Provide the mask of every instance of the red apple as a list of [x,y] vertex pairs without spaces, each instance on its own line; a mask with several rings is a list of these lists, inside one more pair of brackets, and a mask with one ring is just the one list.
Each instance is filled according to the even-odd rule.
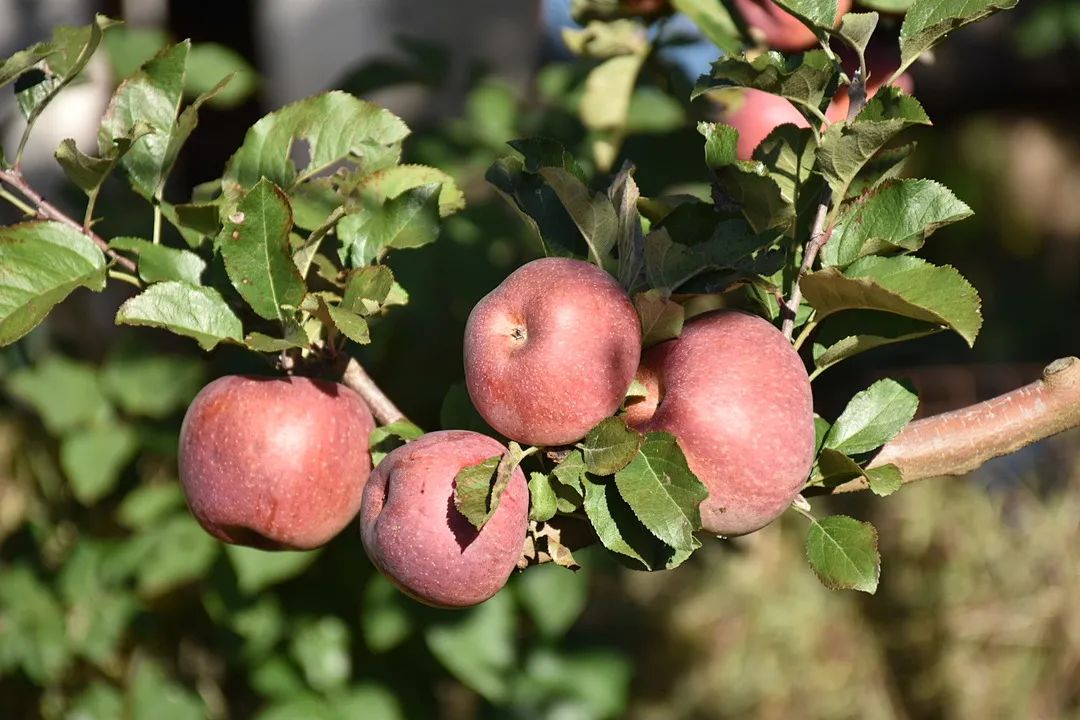
[[470,431],[453,430],[430,433],[389,453],[373,472],[365,490],[359,523],[365,548],[374,565],[408,595],[427,604],[442,607],[465,607],[485,601],[505,584],[522,553],[527,530],[529,496],[526,480],[520,468],[515,470],[493,515],[479,531],[457,510],[454,501],[455,477],[460,470],[506,452],[505,448],[492,438]]
[[650,394],[628,408],[627,422],[642,431],[666,431],[676,436],[690,467],[710,491],[701,507],[702,524],[705,531],[725,536],[742,535],[765,526],[784,511],[804,484],[813,463],[815,436],[811,387],[803,362],[782,333],[764,319],[741,312],[722,310],[703,315],[687,323],[680,337],[652,347],[644,355],[638,376]]
[[355,392],[337,383],[300,377],[224,376],[204,387],[192,402],[183,420],[179,443],[179,476],[192,514],[209,533],[222,541],[266,549],[312,549],[328,542],[355,517],[371,467],[368,438],[375,425],[370,410]]
[[[767,44],[773,48],[786,52],[796,52],[808,49],[817,43],[817,39],[813,32],[795,17],[771,0],[734,0],[735,6],[747,24],[761,34]],[[851,8],[851,0],[839,0],[836,22]]]
[[569,444],[580,439],[595,425],[618,409],[632,380],[640,357],[641,332],[639,318],[626,292],[608,273],[589,263],[568,258],[545,258],[525,264],[476,304],[469,317],[464,335],[464,359],[467,390],[478,412],[498,432],[523,444],[549,446]]

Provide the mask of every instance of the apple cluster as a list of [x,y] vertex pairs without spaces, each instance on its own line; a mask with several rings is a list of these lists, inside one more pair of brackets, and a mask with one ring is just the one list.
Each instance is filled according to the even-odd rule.
[[[784,124],[793,124],[802,128],[810,127],[808,121],[792,103],[783,97],[751,88],[744,88],[730,93],[725,99],[724,122],[740,130],[736,152],[739,160],[750,160],[756,147],[777,127]],[[734,4],[755,35],[771,48],[786,52],[800,52],[812,48],[818,41],[814,33],[795,17],[770,0],[734,0]],[[868,98],[873,97],[897,68],[899,58],[878,47],[871,47],[866,54],[868,76],[866,88]],[[824,112],[830,123],[846,120],[850,104],[847,88],[840,88]],[[896,80],[895,85],[909,94],[913,91],[913,80],[909,74],[903,74]],[[843,15],[851,9],[852,0],[839,0],[836,18],[838,24]],[[850,61],[845,64],[852,73],[858,65]]]
[[[810,471],[814,449],[813,409],[808,374],[789,341],[763,318],[736,311],[716,311],[692,319],[679,337],[641,352],[641,323],[628,295],[607,271],[575,259],[545,258],[523,265],[474,307],[465,329],[464,359],[467,388],[478,413],[502,436],[529,446],[572,446],[603,420],[620,411],[636,378],[647,393],[632,396],[624,414],[628,424],[642,431],[664,430],[676,436],[690,467],[710,492],[700,507],[704,532],[728,536],[749,533],[773,521],[790,503]],[[463,607],[482,602],[503,587],[520,558],[528,529],[529,491],[523,472],[515,467],[491,515],[479,530],[455,506],[455,480],[461,470],[508,452],[499,441],[476,432],[456,430],[429,433],[390,452],[373,471],[368,442],[375,423],[361,397],[339,383],[300,377],[266,378],[227,375],[206,386],[193,401],[182,424],[179,452],[180,478],[192,513],[207,531],[222,541],[268,549],[310,549],[328,542],[358,515],[362,540],[372,563],[407,594],[432,606]]]

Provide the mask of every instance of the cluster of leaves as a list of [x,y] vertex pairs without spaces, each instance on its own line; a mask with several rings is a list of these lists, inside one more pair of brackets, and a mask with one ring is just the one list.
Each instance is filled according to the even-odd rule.
[[[175,434],[179,416],[205,379],[198,357],[151,353],[125,343],[96,366],[52,354],[6,375],[3,393],[41,422],[19,431],[6,417],[0,424],[0,460],[4,508],[0,545],[30,543],[36,551],[5,567],[0,580],[0,677],[20,671],[34,684],[65,690],[52,696],[42,716],[100,719],[166,717],[186,720],[220,714],[211,700],[226,682],[246,684],[261,720],[302,717],[323,720],[363,716],[381,720],[430,715],[415,696],[416,678],[373,672],[367,655],[417,667],[428,655],[487,699],[538,717],[554,703],[595,718],[616,716],[623,710],[630,671],[624,660],[607,652],[566,650],[560,640],[583,611],[588,585],[552,565],[517,579],[510,590],[474,611],[452,615],[426,610],[401,596],[385,578],[356,564],[359,535],[318,551],[270,553],[218,543],[201,529],[186,508],[175,474]],[[345,601],[311,606],[302,575],[320,575],[320,584],[347,577],[348,592],[318,594]],[[209,658],[215,655],[229,663],[228,675]],[[199,695],[185,687],[191,680],[200,690]]]
[[[585,172],[559,143],[541,138],[510,142],[518,154],[495,162],[486,177],[535,231],[547,254],[583,257],[610,271],[631,294],[641,317],[646,345],[677,337],[689,316],[714,307],[743,307],[793,327],[795,348],[808,347],[814,377],[847,358],[879,346],[950,330],[972,344],[981,326],[980,299],[971,285],[952,267],[934,265],[914,255],[936,229],[971,215],[967,206],[936,181],[900,178],[915,145],[913,132],[931,122],[918,101],[894,87],[885,87],[847,121],[828,123],[823,112],[839,87],[866,79],[864,52],[878,22],[878,13],[849,13],[835,30],[836,1],[784,0],[780,2],[822,38],[822,47],[789,57],[776,52],[746,53],[722,4],[678,3],[710,39],[729,51],[698,82],[694,98],[730,88],[749,88],[786,98],[806,116],[808,127],[781,124],[746,161],[736,158],[737,129],[720,123],[699,123],[713,190],[708,200],[688,195],[642,198],[628,164],[599,193],[590,188]],[[532,520],[543,524],[557,513],[585,515],[605,547],[641,568],[662,569],[679,565],[699,546],[697,505],[706,495],[670,434],[639,435],[617,417],[600,424],[577,447],[553,455],[555,469],[531,473]],[[575,5],[589,25],[564,37],[575,53],[605,60],[590,72],[582,105],[583,121],[597,132],[593,154],[600,168],[611,166],[642,61],[649,51],[647,21],[620,11],[622,4],[587,2]],[[914,416],[918,398],[904,386],[889,379],[856,395],[833,425],[819,418],[818,456],[807,487],[861,480],[881,496],[896,490],[903,481],[896,466],[871,467],[874,451],[894,437]],[[875,528],[843,516],[818,521],[804,509],[811,522],[806,551],[812,567],[827,586],[874,591],[879,570]],[[957,2],[913,0],[908,10],[899,38],[901,63],[894,78],[954,29],[1014,4],[1012,0]],[[519,453],[468,470],[458,483],[474,490],[457,498],[478,527],[491,511]],[[846,44],[858,55],[862,79],[846,75],[829,40]],[[547,532],[548,556],[570,566],[574,562]],[[602,88],[603,101],[588,102],[589,84]],[[797,309],[785,307],[791,297],[801,298]]]
[[[116,88],[99,129],[99,157],[88,156],[66,139],[55,155],[67,175],[89,197],[83,226],[57,219],[39,219],[4,228],[0,259],[16,270],[0,279],[0,344],[12,343],[38,324],[51,308],[79,286],[101,291],[110,275],[139,285],[142,291],[119,307],[116,323],[160,327],[194,339],[207,350],[224,341],[264,352],[333,352],[345,340],[369,343],[368,319],[389,307],[406,303],[409,296],[382,262],[390,250],[420,247],[437,239],[440,219],[460,209],[465,201],[450,176],[432,167],[400,164],[402,144],[410,131],[390,112],[341,92],[332,92],[303,100],[264,117],[250,129],[219,180],[199,185],[186,203],[166,200],[165,187],[181,150],[197,124],[200,107],[225,93],[236,73],[227,75],[183,106],[189,65],[205,65],[188,40],[163,47]],[[0,71],[0,84],[44,74],[46,79],[18,92],[27,117],[26,138],[42,108],[83,68],[113,22],[101,17],[90,28],[59,29],[51,42],[40,43],[8,60]],[[97,238],[93,233],[95,201],[105,180],[119,167],[134,191],[153,206],[154,224],[150,237]],[[128,256],[137,268],[137,279],[110,269],[110,259]],[[1,179],[18,181],[21,146],[12,164],[0,163]],[[307,152],[299,168],[293,158]]]

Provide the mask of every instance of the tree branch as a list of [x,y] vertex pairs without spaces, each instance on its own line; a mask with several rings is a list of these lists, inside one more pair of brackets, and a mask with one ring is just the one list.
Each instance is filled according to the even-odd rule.
[[826,228],[826,223],[830,201],[827,194],[818,206],[811,232],[811,236],[805,250],[801,266],[793,284],[791,295],[783,309],[784,317],[782,328],[783,333],[787,339],[791,340],[793,336],[795,319],[802,300],[802,294],[800,282],[803,277],[811,271],[817,255],[831,234],[831,228]]
[[0,183],[6,184],[24,196],[34,207],[34,213],[39,219],[57,221],[74,229],[83,234],[94,242],[103,252],[120,266],[134,273],[138,268],[133,261],[120,255],[110,248],[107,242],[88,227],[84,227],[47,201],[29,185],[18,170],[13,169],[0,169]]
[[350,357],[346,363],[341,376],[341,382],[359,395],[371,409],[372,413],[380,425],[386,425],[407,418],[378,386],[356,359]]
[[[1011,453],[1033,443],[1080,426],[1080,358],[1068,357],[1056,361],[1047,366],[1040,380],[978,404],[914,421],[882,449],[868,467],[895,464],[902,473],[904,483],[935,477],[961,475],[977,469],[990,459]],[[860,478],[832,488],[831,494],[867,489],[865,479]]]

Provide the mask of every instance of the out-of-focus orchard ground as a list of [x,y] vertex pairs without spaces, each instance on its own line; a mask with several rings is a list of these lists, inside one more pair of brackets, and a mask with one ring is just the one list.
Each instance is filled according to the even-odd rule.
[[[452,614],[422,609],[373,576],[355,532],[347,531],[320,554],[271,556],[219,547],[190,521],[176,488],[174,444],[184,406],[203,381],[225,372],[270,370],[237,350],[221,349],[207,359],[167,334],[112,327],[121,290],[98,296],[78,291],[44,326],[0,356],[0,718],[101,718],[474,718],[1059,718],[1080,716],[1080,435],[1068,434],[989,464],[968,478],[921,481],[884,500],[866,493],[832,501],[833,509],[872,521],[880,530],[883,571],[877,596],[830,592],[817,583],[802,557],[803,519],[793,515],[746,539],[711,542],[680,570],[651,574],[626,571],[590,550],[579,580],[549,568],[527,573],[476,613]],[[544,34],[533,3],[250,0],[208,4],[157,1],[0,0],[0,48],[5,56],[65,23],[87,22],[95,10],[128,19],[130,30],[111,31],[104,60],[44,119],[28,156],[28,172],[77,214],[82,208],[49,165],[61,138],[74,135],[88,150],[116,73],[131,70],[168,36],[226,45],[258,69],[234,103],[205,111],[170,193],[216,177],[250,124],[265,112],[315,91],[338,86],[391,105],[414,126],[410,157],[449,170],[466,191],[470,207],[447,223],[438,244],[392,260],[412,302],[373,327],[373,345],[355,350],[405,412],[425,429],[461,423],[461,332],[472,303],[536,251],[524,225],[484,183],[483,172],[515,136],[556,136],[584,158],[589,149],[576,112],[583,75]],[[936,124],[923,138],[910,173],[941,180],[974,209],[975,216],[932,237],[929,258],[959,267],[982,293],[985,324],[975,349],[945,335],[874,352],[824,375],[815,390],[820,413],[832,417],[851,394],[882,374],[912,377],[922,394],[922,413],[958,407],[1031,381],[1050,359],[1080,353],[1080,0],[1039,0],[958,34],[915,71],[916,92]],[[650,94],[639,107],[622,154],[635,163],[644,194],[702,186],[701,142],[682,103]],[[116,181],[98,204],[104,233],[143,232],[150,219]],[[9,145],[21,129],[9,89],[0,102],[0,130]],[[115,457],[95,453],[94,434],[120,432],[129,439]],[[685,96],[688,81],[674,70],[649,82]]]

